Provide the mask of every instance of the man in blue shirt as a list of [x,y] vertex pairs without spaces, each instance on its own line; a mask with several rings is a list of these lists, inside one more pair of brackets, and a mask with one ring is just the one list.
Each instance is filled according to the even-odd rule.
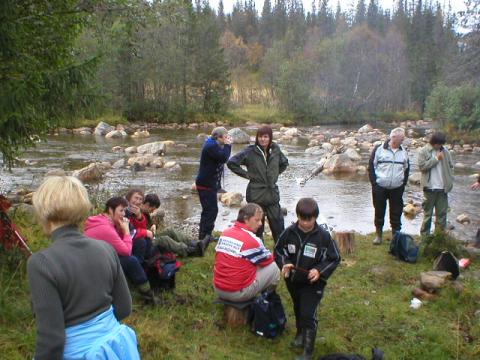
[[231,138],[224,127],[218,127],[213,129],[211,136],[205,142],[201,154],[199,171],[196,180],[196,186],[199,196],[202,208],[199,232],[199,239],[203,239],[206,235],[210,236],[214,228],[215,221],[218,213],[217,195],[218,191],[221,187],[221,181],[224,169],[224,165],[230,157],[231,151]]

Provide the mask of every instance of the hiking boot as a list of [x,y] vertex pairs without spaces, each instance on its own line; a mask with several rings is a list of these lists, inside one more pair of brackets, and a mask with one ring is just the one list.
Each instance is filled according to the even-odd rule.
[[212,239],[212,236],[210,235],[206,235],[202,240],[198,241],[198,243],[197,245],[199,249],[200,256],[203,257],[205,252],[208,247],[209,244]]
[[144,299],[145,304],[152,305],[160,305],[162,301],[157,297],[155,295],[148,282],[144,284],[143,284],[138,287],[139,293],[141,294],[143,301]]
[[376,236],[374,240],[373,239],[373,244],[376,245],[380,245],[382,243],[382,239],[383,231],[381,229],[377,229],[376,232]]
[[199,241],[192,241],[190,245],[187,245],[187,249],[186,249],[188,257],[189,256],[202,256],[201,251],[200,253]]
[[299,348],[302,348],[303,346],[303,333],[301,329],[297,329],[297,331],[294,339],[291,343],[291,346]]
[[312,360],[313,353],[316,335],[316,329],[305,329],[304,332],[304,343],[303,345],[304,349],[303,354],[295,358],[295,360]]

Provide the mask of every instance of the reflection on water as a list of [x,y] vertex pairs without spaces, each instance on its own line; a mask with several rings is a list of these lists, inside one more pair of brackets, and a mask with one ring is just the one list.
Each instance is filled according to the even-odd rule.
[[[176,131],[162,130],[145,139],[135,140],[130,138],[117,140],[111,140],[90,136],[53,136],[48,138],[48,142],[38,144],[37,148],[25,154],[23,158],[36,161],[36,165],[14,168],[10,174],[2,170],[1,191],[8,191],[20,186],[35,187],[42,179],[46,171],[54,168],[77,169],[95,161],[106,161],[113,162],[123,157],[125,154],[112,153],[112,147],[118,145],[126,147],[161,140],[172,140],[189,146],[186,148],[174,148],[168,151],[165,158],[179,162],[183,168],[180,173],[172,173],[162,169],[150,169],[134,174],[128,169],[111,169],[101,184],[94,185],[95,191],[111,194],[120,193],[130,186],[141,187],[148,192],[155,192],[159,194],[165,209],[173,219],[182,220],[192,223],[198,222],[200,210],[199,198],[190,192],[190,186],[194,181],[198,167],[198,161],[202,143],[196,140],[196,132],[186,130]],[[371,189],[367,175],[344,177],[327,176],[322,174],[311,180],[302,188],[296,179],[304,177],[315,167],[315,163],[320,158],[304,154],[307,141],[301,138],[295,145],[282,145],[282,149],[287,150],[290,165],[285,173],[280,176],[281,205],[287,208],[286,225],[295,220],[294,210],[297,200],[302,197],[311,196],[319,202],[321,212],[334,229],[355,230],[363,233],[374,232],[373,209],[371,202]],[[454,190],[450,196],[451,211],[448,218],[456,226],[455,233],[462,239],[471,239],[478,225],[480,204],[480,191],[473,193],[468,186],[474,179],[467,177],[474,172],[468,169],[456,173]],[[224,188],[228,191],[236,191],[245,194],[247,181],[233,174],[226,167],[224,178]],[[215,229],[222,230],[237,216],[237,209],[226,208],[219,204],[219,213]],[[407,233],[418,234],[422,217],[421,215],[412,220],[402,218],[403,228]],[[407,186],[405,200],[412,198],[420,202],[423,196],[418,187]],[[479,154],[457,155],[455,160],[470,165],[480,160]],[[472,220],[472,224],[465,226],[455,222],[456,215],[466,211]],[[412,168],[416,171],[416,151],[411,151]],[[241,150],[244,145],[234,145],[233,153]],[[364,152],[362,162],[365,166],[369,155]]]

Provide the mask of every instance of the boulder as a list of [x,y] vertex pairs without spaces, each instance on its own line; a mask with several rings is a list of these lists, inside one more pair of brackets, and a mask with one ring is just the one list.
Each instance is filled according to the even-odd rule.
[[459,215],[458,215],[456,219],[456,221],[462,224],[470,223],[471,221],[470,217],[467,214],[463,213]]
[[131,154],[137,153],[137,146],[133,146],[125,148],[125,153],[130,155]]
[[127,136],[127,134],[125,131],[121,130],[115,130],[108,132],[105,136],[105,138],[110,139],[117,139],[122,138]]
[[305,153],[311,155],[318,155],[323,156],[326,152],[322,147],[318,146],[313,146],[315,147],[310,147],[305,150]]
[[102,121],[95,127],[94,134],[98,136],[104,136],[108,133],[116,129],[112,126]]
[[328,143],[324,143],[321,145],[323,149],[327,152],[331,152],[333,150],[334,146],[332,144]]
[[177,164],[175,161],[169,161],[164,164],[164,168],[167,169],[173,167]]
[[442,288],[446,285],[448,280],[451,279],[452,275],[450,272],[442,271],[429,271],[427,272],[422,272],[420,281],[423,289],[430,292],[434,292]]
[[161,141],[157,141],[157,142],[148,143],[137,147],[137,152],[140,154],[165,155],[166,146],[165,143]]
[[228,131],[228,133],[231,137],[232,139],[232,143],[237,144],[248,144],[250,141],[250,136],[244,131],[239,128],[233,128]]
[[421,173],[419,172],[417,173],[413,173],[413,174],[409,176],[408,181],[409,184],[414,185],[420,185],[421,179]]
[[341,144],[348,147],[355,147],[357,145],[358,141],[353,137],[348,137],[342,140],[341,139]]
[[285,131],[285,135],[288,136],[290,136],[295,137],[299,135],[298,133],[298,129],[296,128],[289,128],[289,129]]
[[358,129],[358,132],[361,133],[367,133],[373,131],[373,127],[371,125],[367,124]]
[[335,154],[326,161],[324,165],[324,172],[329,173],[355,173],[357,170],[357,166],[350,159],[346,154]]
[[220,195],[220,201],[225,205],[231,207],[240,207],[243,199],[243,195],[241,193],[235,192],[228,192]]
[[124,158],[120,159],[113,163],[112,168],[116,169],[120,169],[125,167],[126,163]]
[[341,143],[341,139],[337,137],[338,138],[331,138],[329,142],[330,142],[331,145],[340,145]]
[[120,153],[124,151],[124,148],[121,146],[114,146],[113,148],[112,146],[112,151],[115,153]]
[[367,174],[367,167],[362,165],[357,167],[357,173],[361,175],[363,175]]
[[408,217],[412,219],[413,218],[421,211],[421,208],[418,207],[413,204],[408,203],[408,204],[405,205],[403,209],[403,213]]
[[105,166],[100,163],[92,163],[87,166],[78,170],[73,171],[72,176],[77,177],[81,182],[86,183],[93,182],[101,180],[104,174],[104,172]]
[[88,127],[83,127],[79,128],[73,129],[73,133],[75,134],[84,135],[91,135],[91,129]]
[[473,165],[473,168],[476,169],[480,169],[480,161],[479,161]]
[[357,161],[361,160],[361,156],[356,150],[352,148],[348,148],[345,152],[346,155],[353,161]]
[[132,136],[132,138],[146,138],[150,137],[150,133],[146,130],[137,130]]
[[65,171],[66,170],[60,169],[50,169],[45,175],[46,177],[51,176],[65,176],[67,175]]
[[165,164],[164,158],[158,157],[156,158],[155,158],[151,161],[150,166],[154,168],[163,168]]
[[454,167],[457,169],[465,169],[466,167],[466,165],[462,163],[455,163]]
[[143,155],[139,155],[129,158],[127,162],[129,166],[131,166],[137,163],[141,166],[148,167],[146,166],[150,166],[150,163],[154,160],[154,156],[151,154],[145,154]]

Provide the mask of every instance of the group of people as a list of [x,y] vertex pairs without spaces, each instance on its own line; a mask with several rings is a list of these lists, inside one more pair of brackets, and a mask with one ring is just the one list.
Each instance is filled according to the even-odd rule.
[[[119,322],[131,313],[132,300],[126,280],[133,284],[148,302],[156,303],[156,296],[151,288],[146,267],[158,252],[173,252],[180,256],[203,255],[210,242],[215,240],[212,235],[218,211],[217,196],[222,184],[224,165],[236,174],[249,180],[246,193],[247,204],[240,209],[235,223],[221,234],[217,242],[213,274],[213,289],[220,298],[235,302],[247,301],[262,291],[275,288],[283,276],[294,307],[296,331],[293,345],[304,348],[300,359],[311,359],[317,331],[317,308],[322,298],[327,281],[340,262],[339,251],[328,230],[318,224],[319,206],[313,198],[301,198],[296,205],[297,221],[285,229],[277,180],[288,166],[288,160],[273,139],[272,128],[263,125],[257,132],[255,142],[231,157],[231,139],[224,127],[215,128],[202,149],[196,185],[202,208],[198,241],[172,228],[158,231],[150,216],[161,204],[157,194],[144,194],[141,189],[132,189],[123,197],[113,197],[106,202],[104,213],[86,218],[91,209],[87,192],[79,180],[72,177],[48,177],[34,194],[33,202],[39,221],[53,242],[49,247],[31,256],[28,262],[28,273],[38,330],[35,359],[138,359],[139,355],[134,331]],[[369,162],[369,170],[375,214],[376,237],[374,243],[381,244],[387,200],[389,204],[392,232],[401,230],[402,197],[410,169],[408,154],[402,145],[405,136],[403,128],[392,129],[389,139],[374,149]],[[422,173],[422,186],[425,196],[422,234],[430,232],[432,213],[435,208],[438,227],[446,227],[447,194],[451,190],[453,163],[445,144],[445,135],[434,132],[428,145],[419,151],[419,167]],[[263,238],[265,216],[268,221],[275,244],[273,253],[264,245]],[[84,222],[83,235],[78,226]]]
[[[388,140],[376,146],[372,152],[369,162],[369,176],[372,187],[372,195],[375,214],[374,222],[376,229],[376,236],[373,243],[377,245],[382,243],[384,219],[388,200],[389,213],[392,235],[401,230],[401,217],[403,210],[403,194],[409,178],[410,165],[408,153],[402,145],[405,138],[405,131],[401,128],[395,128],[391,132]],[[447,226],[448,194],[453,189],[453,176],[454,164],[450,153],[445,146],[446,136],[441,132],[435,132],[430,136],[429,143],[420,149],[418,153],[418,166],[421,173],[421,179],[420,183],[424,196],[423,206],[424,216],[420,231],[423,236],[430,234],[433,214],[434,210],[436,219],[435,224],[438,229],[444,230]]]

